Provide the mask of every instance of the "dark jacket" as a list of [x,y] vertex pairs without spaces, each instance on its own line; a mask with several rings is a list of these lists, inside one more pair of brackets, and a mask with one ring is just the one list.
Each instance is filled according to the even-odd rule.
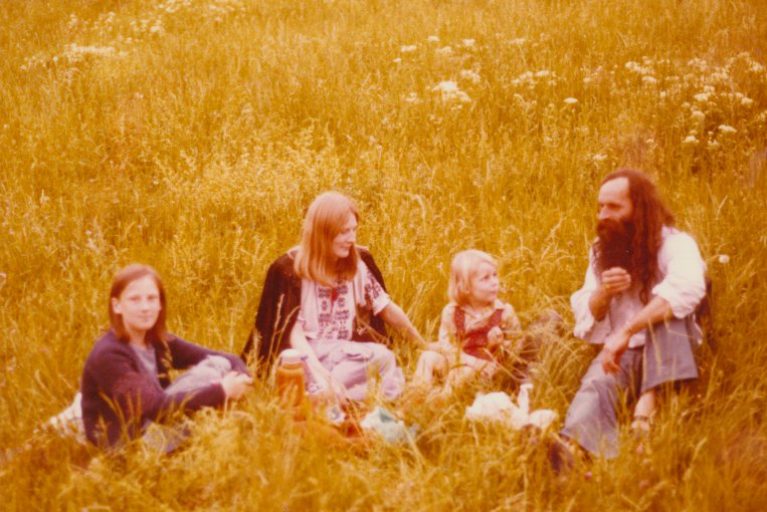
[[[301,304],[301,279],[295,274],[293,253],[284,254],[271,264],[267,272],[254,326],[247,341],[241,356],[245,360],[255,355],[261,363],[270,363],[275,355],[289,346],[289,335],[295,323]],[[386,330],[382,319],[374,316],[366,323],[370,328],[354,328],[353,341],[388,341]],[[386,287],[382,275],[371,254],[366,248],[357,247],[360,257],[386,292]],[[357,318],[355,323],[360,324],[362,319]]]
[[170,383],[168,369],[185,369],[195,365],[210,355],[218,355],[230,360],[233,370],[247,373],[247,368],[239,358],[233,355],[214,351],[195,345],[170,334],[167,343],[154,343],[159,382],[148,375],[137,355],[127,342],[120,341],[111,330],[97,340],[86,361],[81,381],[82,413],[86,436],[93,444],[113,446],[124,436],[131,439],[140,436],[142,425],[148,420],[155,420],[174,410],[193,411],[205,406],[218,406],[225,402],[225,394],[221,384],[212,384],[202,389],[191,392],[168,395],[163,391]]

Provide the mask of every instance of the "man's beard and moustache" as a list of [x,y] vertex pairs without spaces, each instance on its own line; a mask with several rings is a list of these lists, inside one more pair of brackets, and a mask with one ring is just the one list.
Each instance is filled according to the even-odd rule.
[[629,220],[625,221],[618,221],[611,219],[603,219],[598,222],[596,230],[598,238],[596,255],[597,257],[596,266],[599,272],[607,270],[614,267],[620,267],[626,270],[628,273],[633,275],[632,254],[632,244],[635,231],[635,227],[633,222]]

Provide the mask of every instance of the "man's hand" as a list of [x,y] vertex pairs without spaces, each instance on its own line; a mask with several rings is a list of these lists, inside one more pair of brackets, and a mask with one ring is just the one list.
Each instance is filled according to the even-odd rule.
[[620,267],[613,267],[601,273],[600,278],[600,284],[596,291],[592,294],[589,300],[589,307],[592,314],[597,321],[602,320],[605,316],[609,307],[610,302],[613,296],[629,289],[632,284],[631,275],[624,269]]
[[601,287],[608,296],[613,296],[629,289],[632,285],[631,276],[626,270],[621,267],[613,267],[601,273]]
[[623,353],[627,350],[631,335],[626,329],[622,329],[609,338],[605,342],[601,355],[602,367],[605,373],[617,373],[620,369],[620,360]]

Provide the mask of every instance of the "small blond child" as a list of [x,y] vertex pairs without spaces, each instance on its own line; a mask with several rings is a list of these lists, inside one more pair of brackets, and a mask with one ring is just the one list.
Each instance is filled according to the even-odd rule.
[[513,350],[514,340],[520,333],[520,323],[512,306],[498,300],[499,284],[496,261],[487,253],[471,249],[456,254],[451,264],[448,292],[450,301],[442,311],[438,342],[430,343],[420,355],[414,378],[415,386],[432,387],[437,376],[446,378],[443,393],[447,394],[468,380],[480,375],[491,378],[496,374],[506,354]]

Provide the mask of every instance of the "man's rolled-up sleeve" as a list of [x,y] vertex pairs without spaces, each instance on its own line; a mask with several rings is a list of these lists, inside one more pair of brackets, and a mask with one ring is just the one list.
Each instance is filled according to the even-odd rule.
[[664,242],[659,256],[662,261],[667,261],[665,278],[653,288],[652,294],[664,299],[669,303],[674,317],[681,319],[691,314],[706,294],[705,275],[706,267],[696,243],[693,238],[685,233],[678,232],[668,236]]

